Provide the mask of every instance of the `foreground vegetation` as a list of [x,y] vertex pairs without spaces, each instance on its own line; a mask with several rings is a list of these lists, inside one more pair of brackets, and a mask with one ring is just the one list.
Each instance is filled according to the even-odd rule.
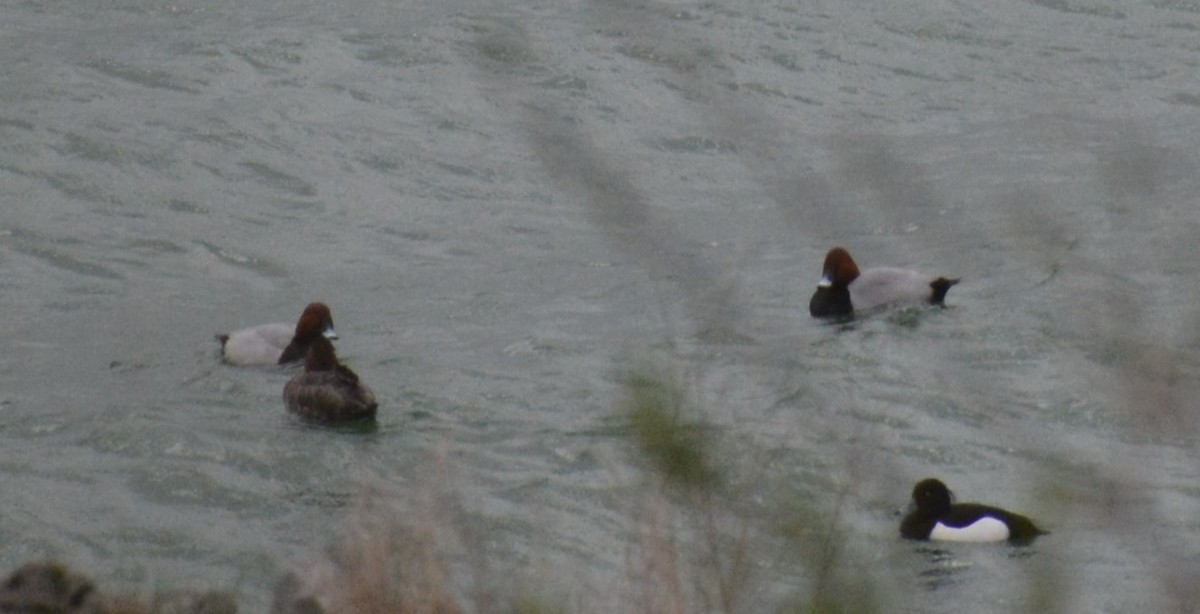
[[[634,455],[633,464],[643,469],[642,499],[633,504],[635,532],[627,550],[625,577],[618,588],[599,600],[552,591],[553,577],[542,584],[512,580],[524,573],[512,562],[481,561],[488,537],[472,529],[452,491],[430,490],[401,512],[385,503],[365,496],[346,518],[339,536],[317,560],[290,573],[274,587],[272,614],[363,613],[455,614],[460,612],[563,613],[571,612],[720,613],[772,611],[825,613],[894,611],[896,604],[889,581],[865,570],[866,562],[844,548],[842,514],[847,492],[835,492],[824,502],[790,501],[785,510],[742,505],[748,483],[762,477],[731,471],[718,429],[706,423],[675,375],[650,367],[626,377],[625,397],[615,413],[624,448]],[[220,591],[159,593],[148,598],[102,590],[81,573],[56,562],[32,562],[12,572],[0,586],[0,612],[124,614],[228,614],[239,611],[232,594]],[[1012,611],[1072,611],[1070,584],[1063,571],[1037,560],[1028,562],[1028,580],[1012,601]],[[763,597],[762,561],[778,554],[761,552],[765,535],[795,563],[796,587],[788,594]],[[1182,409],[1180,397],[1165,394],[1149,375],[1128,388],[1159,403],[1154,422],[1190,430],[1194,420]],[[1071,493],[1046,488],[1041,495],[1120,523],[1130,514],[1128,498],[1070,503]],[[1178,581],[1190,575],[1160,563],[1166,600],[1185,612],[1197,596],[1194,584]],[[1115,492],[1123,486],[1114,480],[1107,485]]]

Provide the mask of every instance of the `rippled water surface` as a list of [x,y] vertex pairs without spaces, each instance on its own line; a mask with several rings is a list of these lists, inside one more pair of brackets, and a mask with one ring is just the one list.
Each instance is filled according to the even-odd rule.
[[[1189,2],[475,2],[4,2],[0,34],[0,278],[6,350],[0,358],[0,561],[5,569],[45,556],[70,562],[105,586],[145,589],[184,586],[232,589],[245,611],[266,611],[276,580],[321,554],[368,491],[404,509],[433,490],[452,490],[484,556],[590,612],[628,607],[631,548],[645,522],[646,482],[616,416],[630,369],[659,368],[685,385],[689,409],[714,426],[714,451],[741,484],[722,506],[761,520],[794,501],[834,515],[845,569],[870,576],[888,611],[1022,611],[1030,581],[1056,584],[1073,611],[1155,611],[1195,596],[1200,507],[1196,438],[1198,181],[1200,10]],[[290,372],[223,366],[213,334],[252,323],[293,320],[312,299],[332,305],[340,354],[374,389],[382,404],[377,429],[311,429],[286,418],[279,393]],[[895,264],[963,278],[943,310],[887,312],[844,326],[814,322],[805,309],[826,249],[845,244],[863,265]],[[1002,504],[1032,515],[1053,532],[1031,548],[920,546],[897,539],[897,512],[917,479],[939,475],[964,499]],[[816,574],[755,520],[755,578],[743,611],[784,608],[813,588]]]

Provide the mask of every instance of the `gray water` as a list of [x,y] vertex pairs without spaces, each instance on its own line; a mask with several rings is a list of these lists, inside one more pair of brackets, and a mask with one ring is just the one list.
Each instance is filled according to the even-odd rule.
[[[0,12],[0,259],[5,348],[0,364],[0,568],[51,556],[81,569],[106,588],[229,588],[245,611],[265,611],[276,580],[322,555],[366,492],[402,509],[433,491],[450,490],[495,568],[591,612],[621,610],[648,488],[616,416],[630,368],[660,367],[685,383],[689,408],[716,427],[717,456],[748,483],[727,506],[767,517],[792,498],[821,510],[837,509],[847,571],[884,586],[888,611],[1021,611],[1030,578],[1052,576],[1071,611],[1156,611],[1194,598],[1200,552],[1197,434],[1197,230],[1200,8],[1192,2],[554,2],[124,2],[5,2]],[[294,319],[309,300],[330,302],[340,335],[339,353],[374,389],[382,404],[377,431],[309,429],[285,417],[279,394],[289,372],[221,365],[213,334],[244,325]],[[863,265],[898,264],[963,278],[943,310],[885,313],[847,327],[814,322],[805,309],[826,249],[845,244]],[[925,547],[898,540],[896,514],[916,480],[939,475],[961,496],[1025,511],[1053,532],[1032,547]],[[762,543],[746,611],[781,608],[809,589],[813,575],[765,530],[751,532]]]

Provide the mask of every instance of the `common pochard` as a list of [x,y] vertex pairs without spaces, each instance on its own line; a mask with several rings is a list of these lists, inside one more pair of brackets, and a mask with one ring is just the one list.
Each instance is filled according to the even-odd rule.
[[322,302],[313,302],[306,306],[298,321],[294,326],[284,323],[271,323],[240,329],[228,334],[216,335],[222,346],[222,356],[225,361],[235,365],[283,365],[304,360],[309,347],[318,338],[337,339],[329,307]]
[[318,422],[342,422],[375,418],[378,403],[372,392],[353,371],[338,362],[332,343],[324,337],[318,337],[308,348],[303,372],[290,379],[283,389],[283,397],[287,410],[303,419]]
[[810,315],[818,318],[847,316],[887,305],[911,303],[942,305],[948,290],[960,280],[943,277],[934,278],[912,270],[888,267],[870,268],[860,271],[847,250],[841,247],[835,247],[829,251],[825,257],[821,279],[810,301]]
[[953,495],[943,482],[932,477],[916,483],[912,493],[912,505],[915,509],[901,521],[900,531],[903,538],[919,540],[981,542],[1007,541],[1017,544],[1027,544],[1045,532],[1040,529],[1027,517],[998,508],[976,503],[953,504]]

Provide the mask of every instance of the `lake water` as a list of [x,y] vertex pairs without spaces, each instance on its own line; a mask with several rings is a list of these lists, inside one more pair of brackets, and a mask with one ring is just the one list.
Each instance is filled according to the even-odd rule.
[[[690,417],[711,423],[714,454],[736,483],[714,507],[746,523],[754,570],[736,611],[775,611],[810,595],[820,575],[768,529],[791,503],[836,521],[807,531],[844,540],[834,559],[842,587],[875,585],[885,611],[1023,611],[1032,585],[1055,584],[1069,612],[1159,611],[1195,601],[1200,570],[1200,458],[1197,454],[1198,259],[1200,5],[1188,1],[610,2],[182,1],[108,0],[97,2],[5,2],[0,11],[0,261],[6,350],[0,360],[0,565],[57,557],[111,589],[219,588],[233,591],[244,612],[267,611],[276,581],[320,558],[365,498],[419,517],[432,493],[446,494],[473,536],[460,558],[489,560],[495,577],[588,612],[636,607],[638,555],[656,492],[617,418],[630,371],[663,372],[683,386]],[[306,429],[285,416],[280,394],[290,372],[224,366],[212,335],[244,325],[293,319],[313,299],[332,305],[340,355],[373,387],[381,405],[377,430]],[[962,278],[942,310],[889,312],[842,327],[811,320],[806,307],[828,247],[846,245],[864,267],[889,263]],[[924,546],[899,540],[896,515],[917,479],[938,475],[961,496],[1026,512],[1053,532],[1030,548]],[[688,552],[688,512],[674,510],[683,552]]]

